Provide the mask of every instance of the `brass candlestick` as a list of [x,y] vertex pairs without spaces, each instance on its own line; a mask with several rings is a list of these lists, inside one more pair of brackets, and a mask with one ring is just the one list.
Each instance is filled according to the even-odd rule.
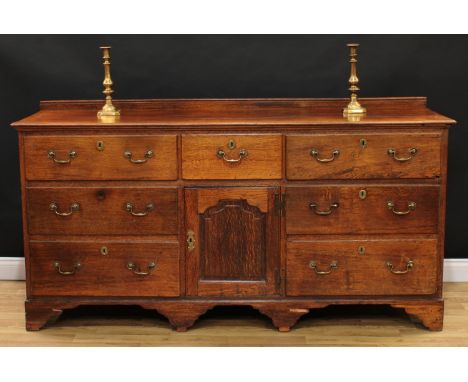
[[98,118],[102,119],[104,117],[116,117],[120,116],[120,111],[116,109],[112,102],[112,96],[111,96],[113,92],[112,88],[113,84],[110,73],[110,46],[104,46],[99,48],[102,50],[103,56],[104,74],[105,74],[103,83],[104,87],[103,93],[106,97],[105,98],[105,104],[101,110],[97,114]]
[[357,76],[356,64],[357,62],[357,48],[360,44],[352,43],[347,45],[350,49],[350,59],[351,69],[349,81],[350,86],[349,90],[351,93],[351,99],[347,107],[343,109],[343,114],[345,117],[354,116],[361,116],[366,113],[366,109],[361,106],[357,99],[357,92],[360,90],[358,86],[359,80]]

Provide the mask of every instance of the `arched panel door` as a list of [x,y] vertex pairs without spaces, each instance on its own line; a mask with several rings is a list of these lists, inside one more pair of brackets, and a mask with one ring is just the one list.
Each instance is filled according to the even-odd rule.
[[280,190],[275,187],[251,188],[190,188],[185,190],[187,243],[186,248],[187,284],[187,295],[202,296],[258,296],[279,294],[279,242],[280,220],[275,211],[275,196]]

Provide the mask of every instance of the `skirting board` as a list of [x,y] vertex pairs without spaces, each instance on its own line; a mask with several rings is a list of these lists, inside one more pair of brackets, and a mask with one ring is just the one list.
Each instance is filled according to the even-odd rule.
[[25,269],[24,258],[14,257],[0,257],[0,280],[25,280]]
[[[8,257],[0,257],[0,280],[25,280],[25,273],[24,258]],[[444,282],[468,282],[468,259],[445,259],[444,264]]]
[[468,259],[444,259],[444,282],[468,282]]

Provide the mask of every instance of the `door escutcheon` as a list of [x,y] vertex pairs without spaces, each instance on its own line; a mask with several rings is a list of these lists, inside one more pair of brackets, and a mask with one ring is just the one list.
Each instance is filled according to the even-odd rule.
[[187,233],[187,240],[186,238],[187,243],[187,247],[189,251],[192,251],[195,247],[195,235],[194,231],[190,230],[188,230]]
[[359,198],[362,200],[366,198],[367,196],[367,191],[364,189],[363,189],[359,191]]

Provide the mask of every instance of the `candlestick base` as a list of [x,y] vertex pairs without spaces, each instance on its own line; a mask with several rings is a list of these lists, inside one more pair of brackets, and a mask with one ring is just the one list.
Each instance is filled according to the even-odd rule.
[[117,110],[112,104],[112,107],[107,107],[107,105],[105,105],[97,114],[98,118],[107,117],[119,117],[120,115],[120,110]]
[[357,97],[356,93],[351,95],[351,100],[347,106],[343,110],[343,115],[344,117],[353,116],[357,116],[355,115],[361,116],[365,114],[366,113],[366,109],[360,105],[361,104],[357,101]]

